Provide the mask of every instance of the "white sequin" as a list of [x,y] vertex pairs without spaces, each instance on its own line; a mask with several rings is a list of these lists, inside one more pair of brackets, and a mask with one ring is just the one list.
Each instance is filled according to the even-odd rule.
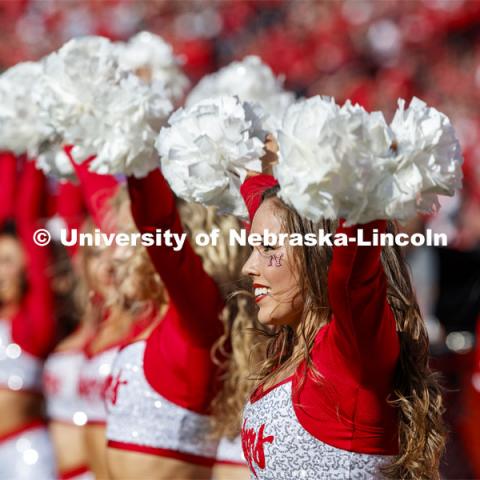
[[121,350],[115,361],[112,374],[113,380],[107,393],[108,414],[107,429],[107,438],[120,443],[163,449],[210,458],[215,458],[217,442],[208,438],[211,431],[211,425],[209,417],[188,410],[172,403],[153,390],[145,378],[143,366],[143,358],[146,345],[145,341],[140,341],[131,344]]
[[81,400],[79,396],[78,386],[80,369],[85,359],[84,353],[80,351],[61,351],[59,352],[53,352],[48,358],[45,364],[43,379],[44,391],[47,402],[47,412],[50,419],[81,425],[85,424],[86,420],[86,414],[82,411]]
[[81,410],[86,414],[89,422],[106,422],[107,410],[106,412],[105,396],[106,390],[111,378],[110,374],[114,360],[119,350],[118,346],[116,346],[98,353],[86,359],[81,366],[78,385],[79,390]]
[[0,385],[15,391],[24,390],[28,390],[41,391],[41,382],[42,360],[26,352],[17,344],[12,341],[11,332],[11,324],[6,320],[0,319]]
[[294,479],[317,480],[324,479],[339,480],[383,478],[378,468],[392,460],[391,456],[363,454],[342,450],[326,444],[315,438],[302,427],[297,418],[292,403],[291,380],[275,388],[255,402],[248,402],[244,411],[244,423],[242,431],[242,441],[244,452],[250,464],[251,478],[261,480],[290,480]]
[[55,480],[58,478],[55,471],[55,462],[53,450],[46,427],[39,426],[22,432],[10,439],[0,442],[0,479],[31,480]]

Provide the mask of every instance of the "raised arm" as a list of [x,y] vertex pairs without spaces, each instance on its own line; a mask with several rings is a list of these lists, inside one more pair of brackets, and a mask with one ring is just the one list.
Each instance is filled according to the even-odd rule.
[[[69,182],[59,184],[56,202],[57,206],[56,211],[58,216],[62,219],[69,232],[75,229],[78,231],[86,217],[86,212],[84,206],[83,194],[80,186]],[[75,245],[66,247],[69,254],[72,256],[78,251],[78,244]]]
[[64,151],[70,159],[80,184],[86,206],[89,212],[96,224],[102,231],[107,232],[111,231],[112,229],[107,220],[109,211],[108,202],[116,192],[118,187],[118,183],[113,176],[107,175],[100,175],[89,171],[89,165],[93,157],[81,164],[77,164],[73,159],[71,155],[72,146],[67,146]]
[[[350,242],[344,246],[334,246],[333,256],[328,275],[328,293],[333,315],[329,333],[333,335],[334,343],[338,350],[354,367],[360,376],[365,369],[377,371],[381,368],[390,368],[397,360],[399,345],[394,317],[387,300],[387,280],[381,260],[382,246],[360,246],[355,242]],[[339,226],[337,233],[356,238],[359,230],[363,230],[363,240],[370,243],[376,230],[380,234],[385,232],[386,221],[374,221],[367,224],[348,227]]]
[[253,174],[244,181],[240,188],[240,192],[243,198],[249,214],[250,221],[252,221],[254,216],[262,201],[262,196],[265,191],[275,186],[278,186],[278,183],[272,175],[266,174]]
[[[170,298],[180,315],[181,327],[184,333],[190,337],[193,342],[202,346],[209,346],[222,334],[223,328],[219,315],[224,305],[224,301],[214,280],[204,271],[202,262],[187,240],[181,250],[175,252],[172,247],[161,245],[148,247],[148,252],[157,271],[160,275],[168,291]],[[180,234],[184,233],[176,207],[174,195],[160,170],[154,170],[147,177],[140,179],[128,177],[128,185],[131,202],[132,214],[138,229],[142,233],[155,233],[155,229],[168,230],[172,233]]]
[[16,157],[12,154],[8,152],[0,152],[0,228],[6,220],[13,219],[15,212],[15,196],[17,183],[16,166]]
[[37,356],[46,356],[53,345],[55,334],[55,323],[53,301],[53,296],[50,286],[51,279],[48,274],[48,268],[50,264],[49,246],[38,246],[33,239],[33,235],[36,229],[43,228],[39,220],[42,214],[43,204],[46,197],[46,179],[42,172],[37,170],[33,161],[29,161],[25,164],[19,187],[20,194],[17,200],[17,208],[16,223],[19,236],[25,253],[26,291],[20,310],[12,322],[12,330],[13,338],[31,353]]

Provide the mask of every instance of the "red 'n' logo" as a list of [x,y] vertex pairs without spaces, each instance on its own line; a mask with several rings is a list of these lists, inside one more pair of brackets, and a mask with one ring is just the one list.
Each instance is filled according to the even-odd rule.
[[129,382],[125,380],[120,380],[122,371],[121,371],[115,376],[109,376],[105,385],[105,393],[106,403],[110,402],[112,405],[116,405],[118,397],[118,392],[121,385],[125,385]]
[[242,429],[242,446],[245,457],[253,474],[257,477],[256,471],[253,465],[254,462],[259,469],[265,469],[266,463],[264,448],[264,444],[269,443],[273,443],[274,439],[274,435],[264,436],[265,424],[261,425],[258,433],[252,428],[246,428],[246,421],[245,419]]
[[45,391],[50,395],[54,395],[59,393],[61,386],[61,382],[59,378],[54,375],[49,373],[45,373],[43,377],[43,383]]

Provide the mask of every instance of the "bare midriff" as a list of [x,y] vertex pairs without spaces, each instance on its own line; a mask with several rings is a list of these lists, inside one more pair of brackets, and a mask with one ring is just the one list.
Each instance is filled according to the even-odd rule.
[[42,419],[43,405],[42,397],[38,394],[24,391],[15,391],[0,387],[0,437],[3,437],[21,429],[33,421]]
[[169,480],[173,479],[192,480],[210,480],[212,471],[210,467],[202,466],[180,460],[163,457],[144,453],[134,452],[113,448],[107,448],[107,456],[110,478],[117,480],[128,478],[147,478],[151,480]]

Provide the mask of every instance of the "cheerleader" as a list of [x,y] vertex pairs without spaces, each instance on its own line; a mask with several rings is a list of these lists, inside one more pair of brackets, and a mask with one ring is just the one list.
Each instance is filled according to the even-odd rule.
[[[82,290],[88,290],[91,294],[99,287],[94,284],[95,275],[86,275],[95,268],[96,257],[93,248],[74,246],[68,248],[73,263],[77,268],[79,284],[76,290],[80,292],[81,309],[87,303],[87,307],[82,316],[82,321],[75,331],[58,344],[45,363],[43,382],[49,420],[49,428],[54,447],[59,479],[87,479],[92,477],[89,470],[83,427],[87,419],[81,403],[78,386],[80,370],[84,360],[84,348],[87,341],[94,333],[92,302]],[[64,183],[59,186],[57,213],[69,230],[79,229],[84,218],[82,194],[78,186],[68,183]],[[93,230],[93,225],[89,228],[90,222],[86,222],[87,230]]]
[[61,342],[47,360],[43,378],[45,393],[47,401],[47,411],[49,419],[49,428],[54,446],[59,478],[80,480],[92,478],[89,471],[83,428],[87,420],[78,391],[80,370],[84,360],[84,347],[87,340],[93,333],[93,327],[84,321],[74,333]]
[[[428,340],[399,247],[359,247],[351,241],[347,246],[319,247],[260,246],[254,248],[242,271],[251,279],[260,322],[270,330],[265,359],[258,371],[258,384],[245,408],[242,429],[242,444],[252,477],[260,479],[376,478],[385,475],[390,478],[438,478],[438,465],[444,442],[444,432],[441,419],[442,399],[436,378],[428,368]],[[364,225],[348,227],[332,221],[314,222],[306,220],[276,196],[279,189],[271,177],[259,175],[246,180],[241,188],[252,219],[252,233],[287,232],[317,233],[320,228],[354,237],[359,228],[363,228],[365,239],[371,238],[374,228],[381,232],[394,230],[392,222],[374,221]]]
[[[91,288],[93,303],[90,311],[94,318],[87,320],[95,326],[95,330],[85,343],[83,351],[84,357],[80,370],[78,384],[81,409],[86,415],[87,421],[84,430],[89,467],[96,478],[108,478],[108,471],[106,461],[106,451],[105,432],[107,412],[105,402],[105,395],[109,384],[112,380],[111,371],[112,365],[120,347],[132,334],[132,315],[118,301],[114,272],[113,249],[106,247],[93,247],[91,251],[92,257],[87,264],[86,274]],[[115,229],[116,216],[120,212],[109,205],[117,191],[117,182],[111,177],[97,175],[88,171],[88,162],[81,166],[72,162],[81,186],[86,205],[97,226],[105,232],[110,232]],[[71,154],[71,148],[66,148],[67,155]]]
[[[111,475],[115,478],[142,476],[159,479],[209,479],[216,455],[218,441],[213,437],[209,406],[219,387],[219,371],[212,359],[211,348],[224,332],[220,317],[225,306],[223,289],[228,288],[230,279],[237,277],[244,256],[241,248],[229,251],[224,242],[216,252],[208,249],[196,252],[188,242],[177,252],[166,246],[148,247],[148,253],[168,295],[168,303],[158,309],[156,319],[150,327],[129,344],[122,348],[115,362],[111,387],[108,396],[108,458]],[[128,184],[133,216],[141,234],[156,228],[180,234],[184,232],[171,189],[159,170],[154,170],[144,179],[128,178]],[[217,225],[225,237],[230,228],[238,228],[238,223],[233,217],[215,218],[212,211],[199,206],[182,205],[182,218],[189,218],[187,229],[191,235]],[[231,321],[238,312],[234,308],[223,312]]]
[[55,331],[52,294],[46,272],[49,259],[47,247],[38,246],[33,240],[33,233],[38,227],[38,211],[42,204],[41,200],[45,193],[45,178],[41,172],[37,171],[33,162],[26,161],[16,201],[13,196],[16,179],[17,159],[10,154],[1,154],[0,159],[0,177],[2,181],[2,224],[7,216],[12,217],[14,205],[17,209],[15,230],[4,226],[0,234],[0,413],[0,477],[7,479],[51,479],[55,478],[54,456],[47,430],[42,417],[41,377],[43,360],[52,347]]

